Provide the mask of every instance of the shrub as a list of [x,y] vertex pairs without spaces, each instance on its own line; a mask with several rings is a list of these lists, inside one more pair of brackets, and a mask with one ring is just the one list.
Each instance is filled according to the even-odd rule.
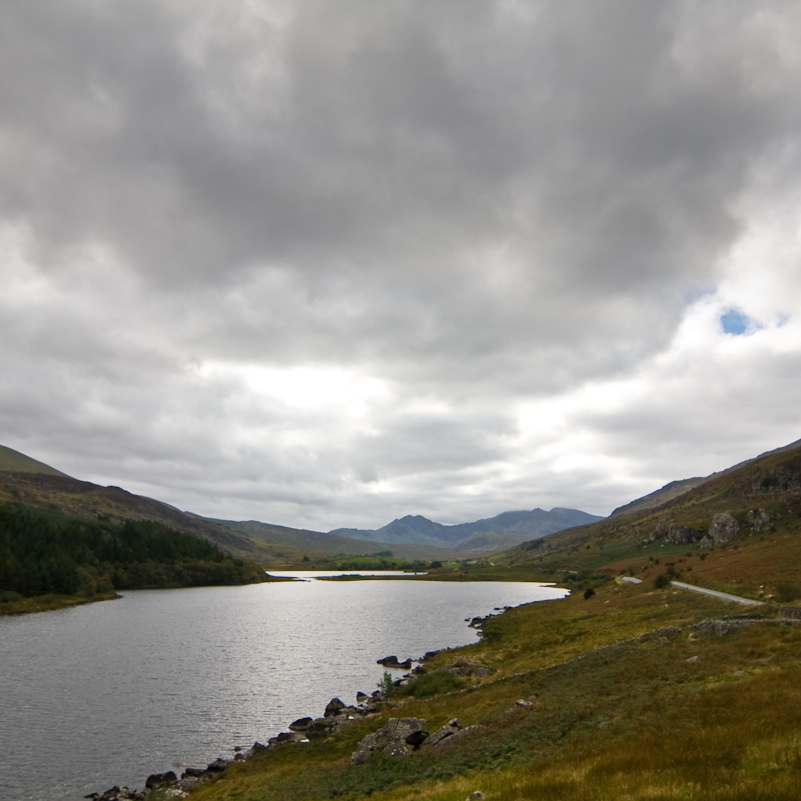
[[595,591],[594,589],[590,587],[585,590],[583,596],[585,600],[587,600],[591,597],[595,595]]
[[664,589],[670,585],[671,579],[667,572],[665,572],[660,574],[655,578],[654,583],[654,587],[657,589]]
[[464,688],[466,684],[464,679],[446,670],[439,670],[419,675],[399,690],[401,695],[423,698],[443,693],[452,692]]
[[776,593],[779,600],[783,603],[789,603],[801,597],[801,586],[794,582],[790,581],[782,581],[777,583],[776,588]]

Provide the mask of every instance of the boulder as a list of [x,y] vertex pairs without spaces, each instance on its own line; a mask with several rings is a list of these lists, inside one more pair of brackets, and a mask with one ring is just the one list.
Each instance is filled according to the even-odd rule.
[[370,753],[379,751],[391,756],[405,756],[418,748],[428,737],[425,721],[417,718],[390,718],[384,727],[364,737],[351,757],[351,765],[357,765],[366,762]]
[[331,716],[326,718],[319,718],[314,720],[307,731],[306,736],[310,739],[318,739],[327,738],[339,730],[343,723],[347,722],[347,718]]
[[340,714],[341,711],[346,709],[346,705],[340,699],[335,697],[328,703],[325,709],[324,714],[325,717],[331,717]]
[[292,731],[297,732],[307,732],[313,721],[312,717],[305,717],[295,720],[294,722],[290,723],[288,728]]
[[369,696],[361,691],[357,692],[356,697],[357,703],[362,703],[368,700],[370,696]]
[[435,747],[447,738],[451,736],[461,729],[461,725],[458,719],[454,718],[429,736],[421,746],[426,749]]
[[167,772],[158,774],[151,774],[146,780],[145,785],[147,789],[153,789],[171,785],[177,783],[178,779],[176,775],[172,770]]
[[182,775],[182,779],[191,778],[200,778],[207,774],[207,770],[200,768],[193,768],[189,767],[184,770]]
[[298,742],[306,738],[305,735],[297,732],[281,732],[276,736],[268,739],[269,746],[276,746],[289,744]]
[[218,773],[223,771],[227,769],[231,763],[227,760],[219,758],[213,762],[207,765],[207,771],[213,773]]
[[492,675],[495,671],[494,669],[475,661],[464,659],[459,659],[452,665],[442,668],[442,670],[449,672],[461,677],[479,677]]
[[449,747],[458,742],[466,736],[484,729],[486,729],[486,726],[480,725],[474,725],[459,730],[450,736],[438,743],[437,747]]
[[709,527],[708,534],[715,546],[719,546],[726,543],[739,533],[739,525],[729,512],[714,515]]
[[396,656],[393,655],[377,660],[377,663],[389,668],[410,670],[412,666],[412,660],[408,658],[402,662],[398,660]]

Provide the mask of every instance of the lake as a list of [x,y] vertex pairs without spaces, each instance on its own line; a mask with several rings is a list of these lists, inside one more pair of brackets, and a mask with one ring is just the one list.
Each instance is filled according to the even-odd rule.
[[125,592],[120,600],[19,617],[0,618],[0,755],[0,801],[76,801],[92,791],[101,792],[116,784],[142,788],[149,773],[203,766],[219,757],[232,758],[236,746],[249,747],[256,740],[264,743],[300,716],[319,717],[332,696],[354,704],[356,691],[373,692],[384,670],[375,660],[390,654],[415,658],[430,650],[469,644],[478,636],[464,621],[501,607],[564,597],[566,590],[532,583],[396,581],[295,581],[244,586]]

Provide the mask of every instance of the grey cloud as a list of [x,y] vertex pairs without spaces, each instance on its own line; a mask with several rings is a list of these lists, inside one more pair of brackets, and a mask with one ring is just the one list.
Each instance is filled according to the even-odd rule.
[[[791,168],[775,175],[777,152],[796,165],[799,95],[797,69],[776,41],[788,4],[594,2],[374,2],[212,3],[154,0],[122,5],[36,0],[7,4],[0,13],[0,218],[31,236],[29,259],[42,292],[21,292],[1,308],[0,335],[15,347],[1,362],[10,381],[0,393],[0,422],[58,453],[70,452],[71,432],[80,432],[83,470],[97,459],[112,474],[112,450],[130,452],[119,472],[134,481],[148,464],[152,476],[187,493],[204,484],[204,468],[230,476],[230,492],[252,504],[270,494],[285,512],[344,515],[347,502],[391,474],[406,502],[430,493],[455,504],[471,484],[515,507],[529,480],[491,479],[493,468],[514,456],[516,402],[563,394],[596,380],[632,373],[667,348],[687,303],[718,286],[723,258],[750,223],[741,200],[750,193],[789,195]],[[333,411],[302,412],[253,394],[246,385],[202,378],[201,368],[209,362],[237,367],[338,366],[385,381],[393,397],[370,408],[371,436],[338,430]],[[688,428],[661,428],[653,415],[635,410],[631,426],[588,413],[576,422],[608,434],[611,449],[637,445],[633,429],[692,439]],[[627,481],[581,475],[579,484],[599,503]],[[568,491],[535,459],[536,491],[567,501]],[[425,395],[438,400],[447,416],[419,414],[412,401]],[[94,247],[108,262],[80,269]],[[303,445],[286,445],[294,431]]]

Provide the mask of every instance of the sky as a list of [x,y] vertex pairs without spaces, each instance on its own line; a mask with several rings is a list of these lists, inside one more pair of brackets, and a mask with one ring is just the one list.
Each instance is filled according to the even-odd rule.
[[342,526],[376,528],[408,513],[455,524],[518,509],[570,507],[602,515],[673,480],[710,473],[801,438],[801,48],[801,1],[667,0],[381,0],[11,0],[0,7],[0,442],[85,481],[125,488],[203,515],[325,531]]

